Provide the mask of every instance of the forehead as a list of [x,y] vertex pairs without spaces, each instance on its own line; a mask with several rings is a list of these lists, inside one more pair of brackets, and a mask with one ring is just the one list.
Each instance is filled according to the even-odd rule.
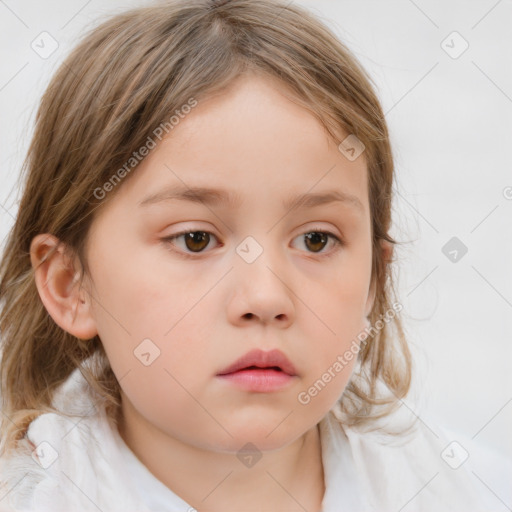
[[[179,138],[182,145],[188,142],[195,144],[208,133],[208,137],[222,144],[221,148],[239,145],[247,147],[251,142],[260,150],[263,143],[270,150],[278,146],[282,153],[291,147],[304,143],[319,149],[328,149],[328,136],[321,122],[309,111],[302,106],[296,95],[288,85],[271,77],[250,74],[239,78],[231,84],[229,89],[220,94],[200,100],[198,105],[191,114],[186,116],[180,121],[179,130],[174,130],[168,135],[168,139]],[[276,141],[275,135],[280,135]],[[223,135],[230,135],[229,139]]]
[[[155,199],[178,194],[193,201],[210,200],[220,202],[233,207],[252,202],[269,205],[274,199],[288,209],[305,201],[311,204],[322,201],[312,195],[338,195],[349,206],[368,212],[366,162],[363,155],[353,161],[348,160],[338,149],[338,141],[332,140],[319,120],[310,112],[296,102],[290,90],[275,80],[254,76],[247,76],[238,80],[222,94],[199,101],[189,114],[181,116],[179,122],[136,169],[136,174],[126,188],[132,203],[148,203]],[[199,194],[191,189],[210,189],[207,193]],[[211,188],[228,193],[211,193]]]

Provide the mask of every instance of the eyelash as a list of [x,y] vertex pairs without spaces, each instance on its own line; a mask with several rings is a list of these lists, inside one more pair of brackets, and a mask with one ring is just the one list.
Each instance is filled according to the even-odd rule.
[[[334,243],[334,249],[327,253],[321,252],[313,253],[315,252],[309,252],[309,254],[320,256],[322,258],[328,258],[339,252],[337,251],[346,245],[343,239],[339,237],[332,232],[320,229],[311,229],[297,236],[299,236],[313,233],[326,235],[332,239]],[[179,237],[187,234],[200,232],[201,233],[206,233],[217,238],[213,233],[203,230],[186,230],[161,239],[162,242],[166,245],[173,245],[172,242]],[[197,253],[177,251],[171,249],[184,258],[195,259],[199,257],[207,251],[202,251]]]

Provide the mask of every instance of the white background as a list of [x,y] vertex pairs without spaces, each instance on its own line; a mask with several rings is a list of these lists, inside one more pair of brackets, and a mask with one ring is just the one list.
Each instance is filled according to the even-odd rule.
[[[405,402],[434,432],[439,424],[457,433],[469,449],[473,441],[511,457],[512,395],[512,166],[510,154],[512,136],[512,0],[455,1],[397,0],[294,0],[322,18],[350,48],[373,77],[388,120],[396,162],[397,182],[392,235],[404,244],[397,249],[400,271],[399,291],[406,329],[415,356],[416,372],[414,391]],[[131,0],[99,1],[74,0],[30,1],[0,0],[0,102],[2,118],[0,129],[1,180],[0,203],[0,239],[4,239],[17,211],[15,183],[31,134],[37,102],[53,73],[87,25],[104,16],[145,2]],[[44,60],[30,46],[42,31],[47,31],[60,43],[56,52]],[[468,247],[468,252],[454,264],[441,250],[454,235]],[[457,31],[470,47],[457,58],[453,58],[465,42],[451,32]],[[507,510],[497,501],[498,510]]]

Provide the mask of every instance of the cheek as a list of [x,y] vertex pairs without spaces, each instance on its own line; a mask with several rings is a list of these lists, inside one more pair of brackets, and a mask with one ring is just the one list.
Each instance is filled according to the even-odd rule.
[[309,345],[304,352],[313,355],[305,364],[308,369],[308,374],[297,398],[298,404],[314,416],[320,418],[341,396],[350,378],[357,360],[361,336],[366,327],[365,309],[370,279],[368,262],[363,261],[353,265],[341,266],[338,274],[323,286],[309,285],[309,292],[304,295],[309,298],[306,304],[317,316],[305,310],[303,314],[304,318],[308,318],[307,325],[303,323],[303,330],[307,332],[306,340]]
[[341,397],[350,379],[357,361],[360,344],[360,336],[366,326],[364,320],[363,309],[359,295],[345,295],[335,301],[336,307],[330,306],[326,318],[330,319],[330,325],[333,331],[316,338],[317,344],[315,349],[312,353],[310,348],[311,357],[308,363],[308,373],[296,398],[299,408],[319,421],[335,404]]
[[310,280],[298,286],[302,295],[308,299],[303,302],[310,311],[304,311],[303,317],[308,319],[310,335],[314,327],[325,342],[324,346],[327,352],[343,348],[343,344],[349,341],[363,330],[365,326],[365,315],[370,283],[370,262],[366,265],[364,261],[353,264],[342,264],[334,271],[330,273],[329,278],[320,283]]
[[331,360],[308,386],[301,389],[297,395],[298,410],[305,414],[314,418],[317,423],[324,417],[328,410],[332,409],[343,393],[350,379],[357,357],[357,347],[354,345],[354,349],[342,352],[338,354]]
[[126,253],[118,250],[101,259],[96,259],[93,271],[95,285],[93,289],[93,308],[95,317],[105,333],[125,338],[128,336],[134,343],[148,337],[160,339],[178,323],[205,292],[206,285],[196,274],[184,275],[179,267],[166,264],[157,258],[150,261],[142,251],[138,253],[132,250]]
[[[111,365],[118,379],[129,374],[130,381],[141,383],[131,389],[127,388],[127,395],[142,396],[142,402],[153,396],[159,406],[161,397],[153,390],[177,387],[169,374],[173,374],[178,381],[192,390],[194,382],[191,378],[190,361],[197,361],[203,374],[207,359],[200,357],[211,336],[211,325],[205,305],[213,307],[209,297],[201,300],[210,286],[194,274],[189,277],[168,265],[167,268],[159,268],[158,264],[147,265],[132,252],[129,259],[115,254],[96,262],[93,275],[95,282],[93,308],[99,335]],[[179,387],[172,391],[175,395]]]

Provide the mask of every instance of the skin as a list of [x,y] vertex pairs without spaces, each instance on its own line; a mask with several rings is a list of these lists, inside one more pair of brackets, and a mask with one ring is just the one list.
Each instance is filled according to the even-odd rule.
[[[308,389],[336,360],[364,328],[375,297],[371,277],[371,228],[365,154],[350,162],[327,135],[318,120],[286,96],[284,86],[262,77],[250,76],[237,81],[228,94],[202,101],[144,160],[101,210],[89,233],[87,252],[91,273],[83,289],[72,280],[77,264],[67,260],[61,250],[42,263],[43,256],[58,241],[49,234],[36,236],[31,245],[31,256],[42,301],[57,324],[79,338],[89,339],[98,333],[122,389],[123,421],[119,431],[128,446],[158,479],[200,511],[319,510],[325,489],[318,424],[341,395],[352,373],[355,357],[307,406],[298,402],[298,393]],[[253,348],[282,350],[298,371],[286,389],[269,393],[250,393],[218,378],[217,373]],[[140,207],[141,200],[168,187],[182,184],[228,189],[238,194],[242,202],[236,207],[171,200]],[[343,201],[287,211],[281,203],[291,195],[336,190],[356,196],[362,205],[359,209]],[[204,250],[197,254],[188,249],[183,238],[161,241],[183,230],[210,232],[210,242],[191,244]],[[134,350],[148,337],[161,353],[148,367],[134,357]],[[264,250],[250,265],[235,250],[250,235]],[[249,469],[235,455],[249,441],[262,452],[262,458]],[[304,234],[326,229],[346,242],[338,247],[333,240],[307,245]]]

